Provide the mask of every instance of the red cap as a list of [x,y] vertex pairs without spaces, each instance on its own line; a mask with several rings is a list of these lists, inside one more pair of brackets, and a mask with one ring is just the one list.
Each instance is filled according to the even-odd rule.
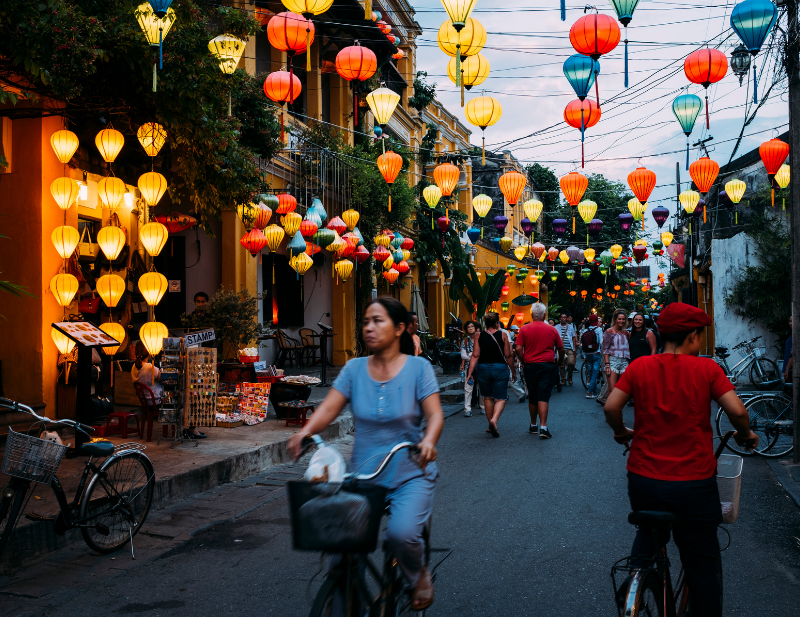
[[658,330],[663,334],[686,332],[702,327],[708,326],[712,324],[712,320],[710,316],[703,311],[690,305],[678,302],[673,302],[666,307],[660,314],[658,318]]
[[598,318],[596,314],[591,314],[589,317],[589,323],[594,325],[598,323]]

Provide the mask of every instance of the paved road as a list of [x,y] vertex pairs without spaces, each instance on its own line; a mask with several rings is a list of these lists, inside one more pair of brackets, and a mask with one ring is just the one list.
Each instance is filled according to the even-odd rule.
[[[577,385],[554,396],[549,427],[555,437],[547,442],[527,433],[527,406],[513,403],[500,420],[500,439],[488,437],[482,417],[449,417],[440,448],[440,475],[434,517],[434,545],[455,548],[455,553],[440,569],[435,606],[426,614],[433,616],[614,615],[609,572],[612,563],[626,554],[634,532],[626,521],[628,505],[625,493],[624,459],[605,425],[600,407]],[[289,617],[306,615],[316,586],[308,581],[321,565],[318,555],[292,552],[286,503],[278,484],[302,470],[290,467],[272,471],[248,486],[264,490],[261,506],[231,522],[215,525],[160,547],[146,547],[134,566],[123,553],[114,559],[85,556],[70,562],[71,583],[54,557],[49,574],[18,574],[10,585],[0,587],[0,614],[90,617],[113,615],[277,615]],[[732,546],[723,555],[725,574],[725,616],[761,617],[796,615],[800,592],[800,514],[762,460],[746,460],[740,520],[730,527]],[[190,517],[212,501],[210,496],[200,496],[182,516]],[[42,589],[58,582],[57,594]],[[229,490],[221,499],[237,502]]]

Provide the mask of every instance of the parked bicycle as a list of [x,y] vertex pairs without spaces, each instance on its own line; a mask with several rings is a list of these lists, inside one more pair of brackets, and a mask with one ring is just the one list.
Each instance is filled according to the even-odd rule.
[[[343,484],[313,483],[302,481],[287,482],[294,549],[338,553],[338,560],[327,573],[312,605],[309,617],[382,617],[397,616],[411,612],[411,599],[395,557],[384,542],[382,571],[377,568],[366,554],[377,549],[381,518],[388,510],[385,503],[386,489],[372,483],[385,469],[392,458],[404,449],[411,455],[416,451],[416,444],[402,441],[391,449],[373,474],[346,474]],[[429,518],[423,532],[426,547],[425,558],[434,583],[436,579],[436,569],[451,553],[451,549],[431,549],[430,544],[431,522]],[[303,446],[330,447],[318,436],[311,436],[304,439]],[[434,566],[430,566],[430,553],[446,553]],[[313,505],[314,517],[304,511]]]
[[732,350],[741,350],[742,358],[733,368],[729,367],[727,359],[731,355],[726,347],[721,346],[715,347],[715,355],[714,359],[723,369],[726,375],[732,384],[736,385],[742,375],[749,368],[749,380],[757,390],[771,390],[782,383],[782,378],[777,363],[773,360],[765,357],[765,347],[754,344],[763,337],[757,336],[748,341],[744,341],[734,346]]
[[[62,535],[69,529],[80,529],[84,540],[91,549],[100,553],[111,553],[130,543],[133,556],[133,538],[140,530],[150,510],[154,491],[154,470],[151,462],[143,452],[144,446],[130,442],[115,447],[110,441],[96,440],[80,445],[76,454],[88,457],[73,500],[68,502],[64,489],[55,474],[69,447],[9,429],[3,460],[2,472],[12,477],[0,494],[0,555],[6,546],[22,513],[32,497],[36,487],[31,490],[31,483],[49,485],[55,495],[59,508],[59,514],[51,517],[33,513],[25,514],[29,520],[52,522],[58,535]],[[1,397],[0,406],[32,415],[43,431],[50,425],[70,426],[88,437],[93,428],[68,419],[52,420],[38,415],[30,407]],[[106,459],[100,464],[95,464],[94,458]]]
[[[747,397],[743,393],[741,397],[749,414],[751,431],[759,435],[759,443],[758,447],[750,451],[740,447],[735,442],[729,442],[727,446],[730,451],[742,456],[761,456],[767,458],[778,458],[793,453],[794,426],[793,421],[793,402],[791,396],[781,392],[764,392],[753,394]],[[720,407],[717,412],[715,421],[717,434],[721,436],[734,428]]]

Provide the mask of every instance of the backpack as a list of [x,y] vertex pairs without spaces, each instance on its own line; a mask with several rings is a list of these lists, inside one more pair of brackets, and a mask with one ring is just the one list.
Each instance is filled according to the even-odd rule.
[[581,346],[584,353],[593,353],[598,351],[599,347],[596,332],[596,328],[589,328],[581,335]]

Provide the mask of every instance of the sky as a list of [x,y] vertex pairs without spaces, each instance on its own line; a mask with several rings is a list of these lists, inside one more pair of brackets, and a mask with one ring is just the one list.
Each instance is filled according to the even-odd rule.
[[[657,186],[650,199],[646,217],[649,236],[655,240],[657,228],[649,212],[658,204],[676,212],[675,167],[679,162],[683,190],[688,188],[689,174],[685,169],[687,140],[670,108],[675,97],[688,91],[704,99],[704,88],[690,83],[683,72],[683,58],[708,42],[728,55],[740,41],[730,26],[730,13],[736,3],[713,0],[711,5],[689,0],[669,2],[640,1],[627,30],[629,43],[629,89],[624,87],[624,44],[602,57],[599,84],[602,115],[598,124],[586,131],[586,169],[580,169],[580,132],[563,122],[563,108],[577,97],[561,71],[564,60],[575,53],[569,39],[569,29],[584,13],[584,6],[567,2],[566,21],[561,21],[558,0],[508,0],[502,3],[479,0],[472,14],[487,29],[487,42],[482,53],[492,65],[488,80],[467,93],[467,99],[484,93],[498,99],[503,107],[503,117],[485,132],[487,148],[510,150],[522,163],[538,162],[553,169],[559,177],[569,172],[600,173],[610,179],[626,183],[627,174],[642,165],[657,173]],[[746,110],[752,112],[752,69],[741,86],[730,68],[724,79],[708,88],[710,130],[706,130],[703,111],[698,118],[689,143],[711,136],[709,156],[721,165],[726,164],[743,124]],[[418,0],[412,3],[424,32],[417,40],[417,69],[428,72],[428,81],[437,83],[437,98],[472,131],[472,143],[480,147],[481,131],[466,121],[458,90],[445,74],[449,57],[436,46],[436,33],[447,15],[439,0]],[[788,129],[788,102],[783,87],[777,86],[746,130],[735,159]],[[776,63],[764,48],[754,61],[758,69],[759,103],[773,77],[770,67]],[[596,5],[600,12],[616,18],[616,13],[608,0]],[[699,158],[698,149],[691,149],[690,161]]]

